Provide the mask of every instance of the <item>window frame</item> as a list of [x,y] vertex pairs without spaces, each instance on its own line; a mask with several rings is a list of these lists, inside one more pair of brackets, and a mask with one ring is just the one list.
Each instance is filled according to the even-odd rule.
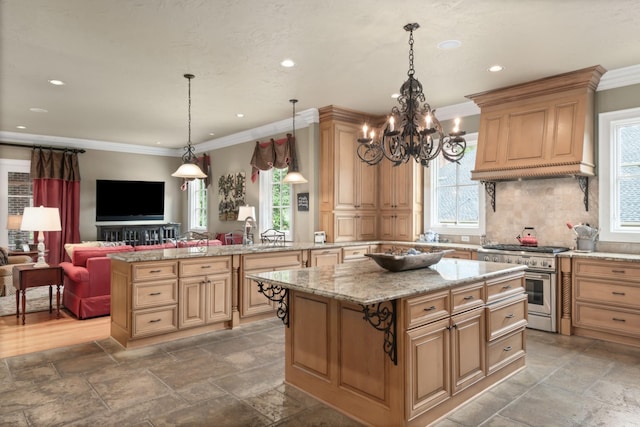
[[[259,234],[269,229],[273,228],[272,207],[272,196],[273,198],[272,185],[274,167],[266,171],[260,171],[259,178],[259,187],[260,191],[259,204],[259,222],[258,220]],[[285,233],[285,241],[293,241],[294,219],[294,194],[292,184],[282,184],[289,186],[290,196],[290,203],[289,208],[290,216],[289,220],[290,230],[277,230]],[[282,178],[286,175],[288,169],[282,169]]]
[[[486,200],[484,185],[479,181],[477,182],[478,188],[478,223],[466,225],[457,224],[456,225],[437,223],[437,206],[438,195],[435,184],[438,178],[438,168],[432,163],[429,168],[425,171],[424,178],[424,198],[425,202],[424,211],[424,228],[426,233],[427,229],[440,234],[457,235],[480,235],[485,234],[486,225],[485,216],[485,198]],[[478,132],[465,135],[467,146],[477,146],[478,140]]]
[[616,173],[619,165],[617,161],[618,151],[618,129],[626,125],[635,124],[640,124],[640,107],[601,113],[598,116],[599,133],[598,131],[599,189],[598,200],[599,204],[600,240],[605,241],[617,242],[640,243],[640,226],[634,227],[623,227],[618,224],[617,213],[618,193],[618,177]]
[[[203,179],[196,179],[189,182],[187,191],[188,193],[188,231],[204,232],[208,230],[209,208],[208,188]],[[198,214],[200,197],[204,197],[204,207],[205,225],[201,226],[193,225],[198,223],[197,218]]]

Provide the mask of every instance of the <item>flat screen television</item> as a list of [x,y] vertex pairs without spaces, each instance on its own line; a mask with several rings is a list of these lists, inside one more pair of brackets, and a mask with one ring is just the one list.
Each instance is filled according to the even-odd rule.
[[96,180],[96,221],[129,221],[152,220],[164,220],[165,181],[136,181],[114,180]]

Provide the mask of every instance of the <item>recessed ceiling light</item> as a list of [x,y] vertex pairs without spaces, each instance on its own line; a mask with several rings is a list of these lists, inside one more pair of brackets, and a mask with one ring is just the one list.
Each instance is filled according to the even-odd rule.
[[280,62],[281,66],[288,68],[292,67],[296,64],[295,63],[293,60],[289,59],[285,59],[281,63]]
[[37,113],[48,113],[48,110],[42,108],[32,107],[33,108],[29,108],[29,111]]
[[461,42],[457,40],[447,40],[439,43],[438,43],[437,47],[442,50],[449,50],[458,48],[461,46]]
[[47,80],[50,84],[60,86],[65,84],[66,83],[60,80],[54,79]]
[[393,99],[395,99],[399,98],[400,94],[399,93],[395,93],[391,95],[392,100]]
[[242,113],[238,113],[237,112],[236,117],[241,118],[245,117],[244,116],[244,114]]
[[208,134],[211,136],[214,136],[216,134],[212,132]]
[[504,67],[500,65],[494,65],[490,67],[489,66],[488,71],[493,72],[499,72],[504,70]]
[[26,129],[26,126],[20,125],[16,126],[17,129]]
[[162,145],[162,142],[160,141],[156,141],[157,146],[158,145]]

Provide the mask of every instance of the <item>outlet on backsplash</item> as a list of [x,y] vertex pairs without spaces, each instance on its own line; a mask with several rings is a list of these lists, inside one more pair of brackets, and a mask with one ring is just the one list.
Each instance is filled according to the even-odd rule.
[[462,236],[461,237],[461,241],[464,242],[469,242],[469,236],[464,235]]

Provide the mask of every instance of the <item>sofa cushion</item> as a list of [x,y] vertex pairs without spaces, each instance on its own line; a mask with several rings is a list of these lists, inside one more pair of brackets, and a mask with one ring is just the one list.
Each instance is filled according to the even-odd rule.
[[106,255],[110,253],[125,252],[133,252],[133,247],[129,245],[122,245],[124,246],[106,247],[79,247],[73,250],[72,264],[76,266],[86,266],[87,259],[91,258],[100,257],[106,257]]
[[146,245],[142,245],[134,246],[134,251],[154,250],[163,249],[168,249],[175,248],[174,244],[170,242],[169,242],[162,244]]
[[97,241],[86,241],[88,242],[76,243],[67,243],[63,246],[66,252],[69,257],[69,259],[73,259],[73,253],[75,249],[75,248],[88,247],[99,247],[101,246],[101,242]]

